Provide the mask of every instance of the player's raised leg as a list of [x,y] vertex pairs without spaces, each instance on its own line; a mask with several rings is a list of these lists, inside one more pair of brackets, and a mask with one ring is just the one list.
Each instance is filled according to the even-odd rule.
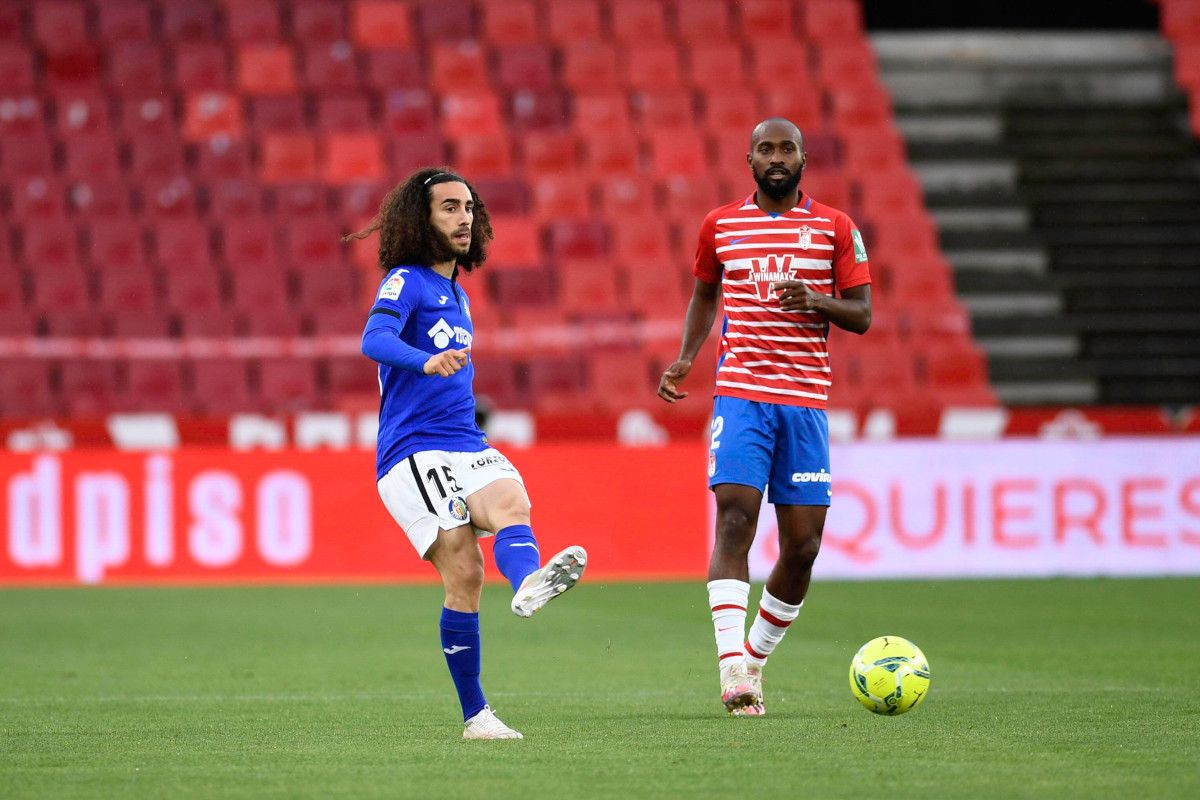
[[461,526],[451,530],[441,530],[427,556],[443,580],[445,599],[440,622],[442,649],[462,707],[464,722],[464,739],[509,739],[522,738],[520,733],[503,724],[488,707],[481,684],[481,640],[479,622],[479,603],[484,574],[483,557],[474,532],[470,526]]
[[746,668],[743,652],[743,640],[749,591],[748,572],[748,554],[754,538],[762,495],[760,491],[748,485],[725,483],[713,487],[717,505],[715,542],[709,569],[708,591],[716,641],[722,698],[722,702],[730,713],[757,703],[758,697]]
[[582,576],[587,560],[586,551],[581,546],[573,545],[557,553],[539,568],[539,550],[530,523],[530,503],[523,484],[514,478],[500,478],[492,481],[468,496],[467,501],[473,523],[482,530],[495,531],[494,555],[498,568],[513,587],[514,595],[511,608],[518,616],[529,617],[553,599],[575,586]]

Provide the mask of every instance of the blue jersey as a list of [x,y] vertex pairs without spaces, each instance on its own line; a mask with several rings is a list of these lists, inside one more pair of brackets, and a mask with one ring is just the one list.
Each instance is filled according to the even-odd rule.
[[[469,360],[466,366],[453,375],[446,377],[380,364],[381,403],[377,447],[377,478],[382,478],[395,464],[414,453],[426,450],[477,452],[488,448],[485,437],[476,423],[473,389],[474,364]],[[472,344],[473,330],[467,296],[460,286],[427,267],[407,266],[392,269],[379,287],[371,315],[386,315],[381,321],[393,325],[403,343],[431,355],[450,349],[461,349]]]

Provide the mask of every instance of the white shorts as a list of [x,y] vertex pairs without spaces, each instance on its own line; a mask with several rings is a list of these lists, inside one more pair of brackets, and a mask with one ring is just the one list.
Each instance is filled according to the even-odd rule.
[[[470,524],[471,520],[466,498],[495,481],[509,477],[523,484],[522,476],[503,454],[493,448],[478,452],[421,451],[399,462],[378,481],[377,487],[386,508],[405,533],[423,560],[436,539],[439,530],[448,530]],[[475,529],[478,536],[488,536],[493,533]]]

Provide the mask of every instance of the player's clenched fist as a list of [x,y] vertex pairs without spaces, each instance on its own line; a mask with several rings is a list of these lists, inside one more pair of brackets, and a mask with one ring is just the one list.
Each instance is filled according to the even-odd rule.
[[822,305],[828,296],[812,290],[804,282],[795,280],[778,281],[773,285],[779,298],[781,309],[785,311],[822,311]]
[[664,372],[660,380],[658,394],[662,399],[672,403],[687,396],[688,392],[677,390],[678,383],[682,381],[690,371],[693,362],[686,360],[678,360],[670,365]]
[[425,363],[423,369],[426,375],[439,375],[445,377],[451,376],[463,368],[468,362],[470,347],[459,349],[452,349],[441,352],[429,358]]

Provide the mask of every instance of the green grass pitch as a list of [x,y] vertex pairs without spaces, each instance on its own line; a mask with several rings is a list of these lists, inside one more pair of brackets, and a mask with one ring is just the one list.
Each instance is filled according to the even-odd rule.
[[[11,590],[0,592],[0,798],[129,797],[697,798],[716,797],[1200,797],[1200,579],[1149,580],[820,583],[766,670],[766,719],[728,719],[719,704],[710,624],[703,584],[584,584],[528,621],[509,614],[507,587],[488,586],[483,608],[484,686],[503,719],[526,734],[521,742],[463,742],[457,706],[436,637],[440,590],[434,587]],[[847,687],[848,661],[861,643],[885,632],[912,638],[929,656],[933,677],[930,695],[912,714],[876,718],[859,707]]]

